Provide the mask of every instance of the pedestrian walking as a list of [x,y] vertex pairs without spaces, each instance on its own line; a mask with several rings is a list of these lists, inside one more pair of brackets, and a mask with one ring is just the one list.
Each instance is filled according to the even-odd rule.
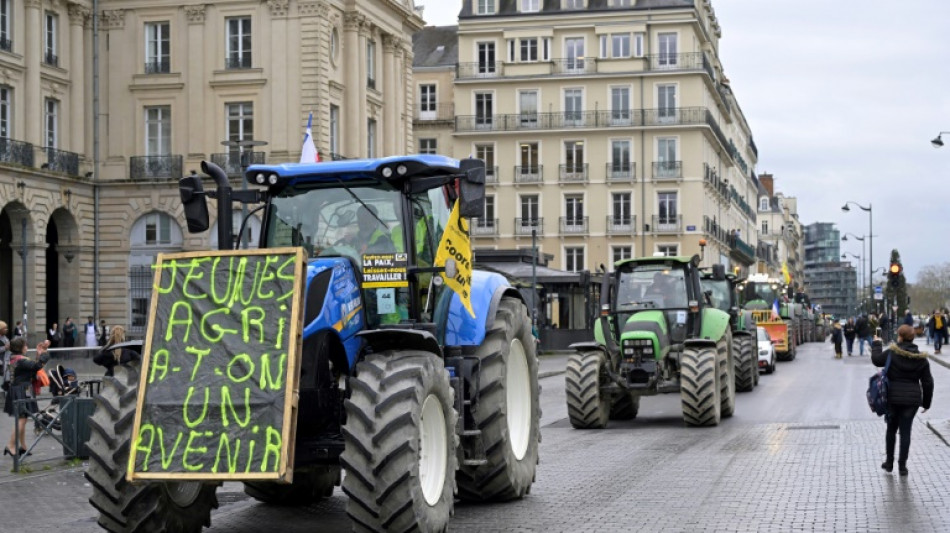
[[27,450],[23,447],[16,449],[16,437],[19,432],[19,441],[22,445],[26,442],[25,429],[29,415],[37,413],[38,409],[35,399],[18,405],[16,401],[34,398],[32,382],[36,377],[37,372],[45,366],[49,359],[48,349],[48,341],[42,341],[36,348],[37,355],[35,361],[25,357],[26,343],[23,338],[17,338],[10,341],[11,361],[11,379],[9,383],[9,389],[4,402],[4,411],[16,419],[8,444],[4,451],[4,455],[16,456],[25,454]]
[[17,320],[13,332],[13,338],[21,337],[25,338],[27,333],[26,328],[21,320]]
[[943,330],[946,328],[945,317],[939,310],[935,310],[931,318],[930,324],[933,335],[934,354],[940,354],[943,343]]
[[114,326],[111,330],[110,337],[102,350],[94,357],[93,361],[97,364],[106,368],[104,376],[114,376],[114,366],[125,364],[139,359],[139,353],[129,348],[112,348],[117,344],[125,342],[125,332],[123,326]]
[[847,353],[849,357],[853,355],[853,346],[856,334],[854,318],[848,318],[846,323],[843,328],[843,332],[846,342]]
[[93,347],[98,346],[98,335],[97,328],[92,316],[89,316],[87,322],[84,326],[84,332],[86,344],[87,347]]
[[857,320],[855,326],[856,336],[859,343],[859,355],[864,356],[864,344],[870,340],[873,329],[871,329],[870,321],[870,317],[862,314]]
[[48,335],[47,340],[51,341],[50,347],[55,348],[61,347],[62,343],[62,332],[58,325],[59,324],[55,322],[51,324],[51,325],[48,331]]
[[943,336],[943,340],[942,345],[947,345],[950,341],[950,317],[947,309],[943,308],[940,312],[942,316],[943,327],[941,331]]
[[890,473],[893,469],[896,434],[900,431],[900,445],[898,459],[899,475],[904,476],[908,475],[907,463],[911,439],[911,429],[917,409],[922,407],[922,414],[930,408],[933,395],[934,383],[926,353],[920,352],[914,341],[914,332],[912,326],[902,325],[898,330],[898,343],[890,345],[886,350],[882,350],[881,338],[875,338],[871,348],[872,352],[872,364],[883,368],[890,358],[890,365],[887,373],[888,383],[887,395],[888,411],[885,417],[887,424],[885,441],[886,449],[886,458],[881,467]]
[[908,309],[905,314],[903,321],[904,326],[905,325],[914,326],[915,321],[910,309]]
[[63,346],[67,348],[71,348],[75,346],[76,336],[76,331],[77,329],[75,324],[72,320],[71,317],[67,317],[64,323],[63,328]]
[[835,322],[832,329],[831,342],[834,344],[835,356],[836,359],[842,359],[842,346],[843,332],[840,323]]

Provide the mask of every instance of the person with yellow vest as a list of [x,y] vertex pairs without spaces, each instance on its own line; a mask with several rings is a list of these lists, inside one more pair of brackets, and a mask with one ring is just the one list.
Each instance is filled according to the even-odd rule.
[[358,232],[351,236],[345,244],[353,247],[360,257],[368,253],[388,253],[396,251],[395,246],[388,230],[379,220],[377,210],[374,206],[365,205],[358,207],[357,216]]

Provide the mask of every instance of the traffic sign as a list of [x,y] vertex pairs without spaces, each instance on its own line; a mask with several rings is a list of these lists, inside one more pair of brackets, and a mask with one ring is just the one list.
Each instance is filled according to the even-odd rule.
[[874,289],[874,296],[873,296],[875,300],[882,300],[884,299],[883,290],[882,286],[875,286]]

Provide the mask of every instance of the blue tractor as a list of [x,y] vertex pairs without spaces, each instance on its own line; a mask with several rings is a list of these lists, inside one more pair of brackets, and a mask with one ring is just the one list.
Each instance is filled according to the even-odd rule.
[[[244,177],[256,189],[232,190],[225,172],[212,163],[202,163],[203,171],[215,179],[217,190],[205,191],[197,174],[181,179],[180,189],[190,232],[209,229],[208,196],[218,200],[218,248],[230,249],[234,240],[231,228],[232,202],[259,203],[263,219],[259,247],[303,247],[308,257],[304,303],[303,346],[292,484],[245,480],[245,492],[262,502],[283,505],[304,505],[330,495],[341,482],[355,531],[445,531],[456,498],[472,501],[505,501],[525,496],[534,480],[538,456],[540,410],[537,356],[526,305],[518,291],[499,275],[475,270],[470,280],[473,317],[439,274],[455,277],[465,254],[436,265],[437,250],[456,201],[462,218],[483,214],[485,170],[482,160],[458,160],[437,156],[413,156],[307,164],[253,165]],[[215,484],[173,480],[132,485],[124,480],[139,371],[134,365],[107,382],[93,421],[92,458],[87,474],[95,490],[90,502],[100,511],[99,524],[112,531],[196,531],[209,524],[211,510],[216,507]],[[374,268],[380,256],[398,261],[397,269]]]

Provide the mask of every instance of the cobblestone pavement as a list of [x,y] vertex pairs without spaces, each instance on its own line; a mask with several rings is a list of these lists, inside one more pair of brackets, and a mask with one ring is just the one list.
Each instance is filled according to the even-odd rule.
[[[950,447],[927,426],[950,428],[950,370],[933,364],[937,388],[934,408],[915,422],[908,478],[882,472],[884,423],[868,411],[863,395],[872,369],[868,356],[832,360],[830,344],[804,345],[795,361],[779,364],[776,374],[764,376],[756,391],[738,395],[736,415],[714,428],[685,428],[679,415],[678,394],[642,399],[639,419],[615,424],[602,431],[572,430],[566,419],[561,375],[543,378],[541,464],[531,494],[521,501],[482,505],[458,503],[452,531],[507,532],[661,531],[665,532],[912,531],[950,531],[950,474]],[[4,501],[4,531],[32,532],[64,528],[72,533],[97,531],[93,510],[86,501],[90,492],[80,468],[0,475],[0,501]],[[217,491],[221,506],[214,514],[212,530],[243,532],[272,531],[277,524],[282,532],[349,531],[344,495],[339,491],[319,504],[293,509],[270,507],[245,498],[240,484],[227,483]],[[565,359],[564,355],[543,361],[541,370],[551,374]],[[0,423],[0,436],[9,435],[9,418]]]

